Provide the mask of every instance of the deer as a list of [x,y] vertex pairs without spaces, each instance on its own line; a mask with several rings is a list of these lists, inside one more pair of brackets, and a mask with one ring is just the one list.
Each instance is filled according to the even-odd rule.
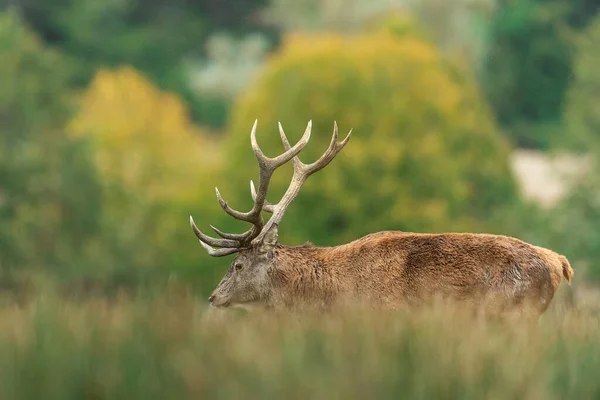
[[[309,141],[313,124],[310,120],[300,140],[291,147],[280,122],[279,133],[285,152],[273,158],[267,157],[257,143],[256,132],[259,121],[255,120],[250,135],[251,146],[259,165],[258,190],[250,180],[250,191],[254,204],[249,212],[240,212],[230,207],[215,187],[217,200],[224,211],[237,220],[250,223],[251,227],[244,233],[226,233],[210,225],[219,238],[209,236],[200,231],[190,215],[191,227],[200,243],[210,256],[221,257],[236,254],[225,274],[208,299],[210,306],[220,309],[231,307],[284,311],[305,307],[328,311],[337,305],[364,304],[379,309],[396,309],[427,304],[437,298],[466,302],[492,310],[529,309],[539,316],[546,311],[564,277],[569,285],[574,272],[565,256],[509,236],[481,233],[418,233],[399,231],[383,231],[372,233],[348,243],[330,247],[320,247],[309,242],[296,246],[282,245],[278,240],[278,228],[287,209],[298,195],[307,178],[327,166],[350,140],[352,129],[342,141],[338,141],[338,127],[335,121],[330,146],[314,163],[306,164],[299,159],[299,154]],[[278,203],[271,203],[266,199],[271,177],[278,168],[291,161],[293,166],[291,183]],[[272,215],[266,223],[262,216],[264,212]]]

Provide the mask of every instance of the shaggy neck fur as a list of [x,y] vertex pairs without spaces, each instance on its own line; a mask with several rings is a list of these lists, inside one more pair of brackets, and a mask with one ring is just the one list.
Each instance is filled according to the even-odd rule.
[[270,297],[269,305],[274,308],[287,309],[307,306],[311,308],[326,309],[344,293],[346,279],[342,275],[339,267],[343,260],[331,258],[336,248],[326,248],[316,247],[308,244],[303,246],[288,246],[278,245],[274,253],[275,268],[273,272],[272,291]]

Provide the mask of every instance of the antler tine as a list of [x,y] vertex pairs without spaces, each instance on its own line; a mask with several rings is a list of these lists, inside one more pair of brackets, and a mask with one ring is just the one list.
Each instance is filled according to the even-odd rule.
[[[190,224],[193,230],[202,246],[206,249],[209,255],[217,257],[232,254],[239,251],[241,244],[238,240],[224,239],[219,239],[213,238],[201,232],[197,227],[194,222],[192,217],[190,215]],[[215,249],[210,246],[214,246],[223,247],[220,249]]]
[[203,246],[210,256],[216,257],[220,257],[225,256],[236,253],[240,251],[240,249],[234,248],[227,248],[215,249],[201,241],[200,240],[200,244]]
[[243,213],[236,210],[232,209],[222,197],[217,187],[215,187],[216,196],[219,203],[223,210],[230,215],[236,219],[242,220],[244,221],[251,222],[253,222],[248,219],[248,213]]
[[[279,121],[278,123],[279,131],[281,140],[283,144],[285,150],[287,151],[291,149],[291,146],[283,129],[282,125]],[[299,163],[302,164],[297,155],[296,156],[292,158],[293,165],[295,166]]]
[[[309,176],[310,175],[325,167],[346,144],[349,140],[353,129],[351,129],[345,139],[341,142],[337,142],[338,134],[338,129],[337,122],[334,120],[334,129],[331,141],[329,146],[325,153],[315,162],[309,165],[306,164],[301,161],[298,156],[293,158],[294,166],[298,165],[305,169],[310,170]],[[290,149],[290,144],[280,123],[279,125],[280,136],[285,149]]]
[[330,144],[328,148],[325,152],[318,160],[313,163],[308,165],[304,165],[306,172],[307,177],[318,171],[328,165],[332,160],[339,152],[346,145],[350,138],[352,133],[352,128],[349,132],[345,138],[340,142],[337,141],[338,135],[338,127],[336,122],[334,120],[334,129],[332,137]]
[[[272,206],[273,211],[273,215],[257,236],[251,240],[254,244],[261,241],[272,226],[280,223],[286,210],[297,196],[303,184],[309,176],[320,170],[331,162],[331,161],[348,142],[351,136],[352,129],[341,143],[337,141],[338,133],[337,123],[334,121],[334,129],[331,141],[329,147],[325,152],[318,160],[311,164],[305,164],[301,162],[297,156],[294,156],[294,171],[291,183],[281,200],[278,204]],[[280,133],[281,139],[285,148],[289,149],[289,143],[280,124]]]
[[[287,162],[299,154],[309,141],[312,129],[312,120],[309,120],[304,133],[300,140],[292,148],[286,148],[285,152],[277,157],[271,158],[266,157],[258,145],[256,138],[256,122],[251,134],[251,141],[252,147],[259,162],[259,164],[264,165],[273,170]],[[280,135],[283,131],[279,122]]]
[[[266,212],[273,213],[274,209],[274,205],[269,202],[265,199],[262,209]],[[250,183],[251,195],[254,201],[256,201],[257,194],[256,191],[253,181],[251,179]]]
[[235,240],[241,243],[243,243],[247,238],[252,230],[255,229],[254,225],[247,231],[243,233],[239,234],[227,233],[220,230],[212,225],[209,225],[213,231],[214,231],[221,237],[227,239]]
[[253,150],[258,160],[260,169],[258,192],[256,190],[255,203],[253,208],[248,214],[252,216],[259,215],[263,208],[266,199],[266,195],[272,174],[276,169],[296,156],[306,145],[310,138],[312,127],[312,121],[310,120],[302,137],[295,146],[288,149],[282,154],[274,158],[270,158],[266,157],[258,145],[256,138],[256,122],[251,134],[251,142]]
[[[286,151],[288,151],[292,148],[282,126],[281,122],[278,122],[278,126],[281,140],[283,144]],[[265,198],[263,205],[262,210],[269,213],[274,213],[276,205],[270,204]],[[256,202],[257,194],[252,179],[250,182],[252,199]],[[295,168],[304,165],[299,159],[297,155],[292,158],[293,164]],[[312,121],[309,121],[310,127],[307,127],[307,130],[312,127]],[[337,137],[337,134],[334,136]]]
[[240,244],[238,240],[226,239],[227,238],[220,239],[214,238],[207,235],[200,231],[195,224],[192,217],[190,215],[190,224],[194,232],[199,240],[203,242],[212,246],[222,247],[233,248],[239,247]]

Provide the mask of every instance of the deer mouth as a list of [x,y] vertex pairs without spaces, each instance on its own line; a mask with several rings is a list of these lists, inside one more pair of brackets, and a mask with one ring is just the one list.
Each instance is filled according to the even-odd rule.
[[218,308],[228,308],[231,304],[230,300],[228,300],[224,302],[219,304],[211,303],[209,304],[213,307]]

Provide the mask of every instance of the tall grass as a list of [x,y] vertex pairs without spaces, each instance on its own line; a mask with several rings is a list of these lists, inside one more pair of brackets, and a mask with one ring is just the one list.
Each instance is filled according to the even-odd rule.
[[71,302],[44,296],[25,308],[4,308],[0,310],[0,399],[7,399],[239,399],[350,399],[378,398],[441,399],[579,399],[600,397],[600,332],[598,315],[577,308],[568,310],[553,306],[539,321],[484,320],[442,304],[426,310],[381,313],[359,311],[320,315],[281,315],[210,312],[190,295],[165,294],[160,299]]

